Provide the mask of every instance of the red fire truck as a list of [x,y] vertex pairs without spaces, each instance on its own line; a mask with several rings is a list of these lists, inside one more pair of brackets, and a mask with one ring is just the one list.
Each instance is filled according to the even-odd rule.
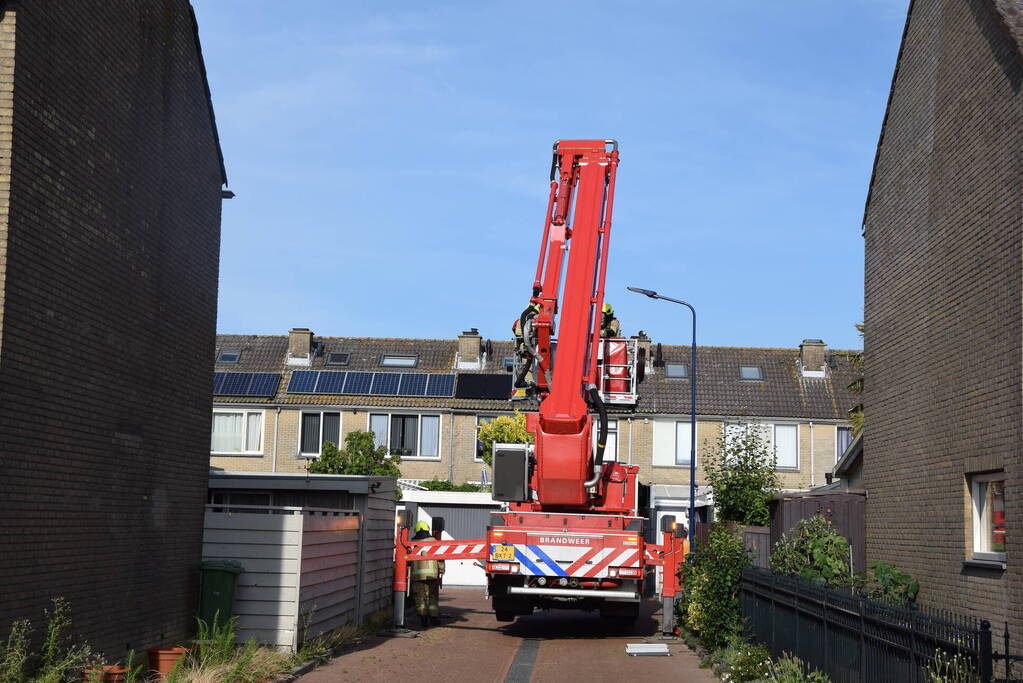
[[540,608],[599,610],[603,616],[633,619],[638,615],[649,567],[662,567],[663,628],[670,632],[677,573],[687,548],[683,529],[670,518],[663,520],[659,545],[644,541],[645,519],[638,514],[638,467],[603,460],[608,434],[608,405],[635,406],[643,362],[633,339],[601,337],[601,322],[616,173],[620,157],[615,140],[561,140],[554,144],[549,198],[532,295],[515,328],[520,335],[513,385],[535,399],[538,409],[525,415],[533,444],[495,444],[493,448],[493,498],[506,503],[503,511],[492,514],[485,539],[451,541],[410,541],[407,523],[399,526],[396,541],[395,622],[402,626],[408,563],[428,559],[475,559],[485,568],[493,608],[499,621],[509,621]]

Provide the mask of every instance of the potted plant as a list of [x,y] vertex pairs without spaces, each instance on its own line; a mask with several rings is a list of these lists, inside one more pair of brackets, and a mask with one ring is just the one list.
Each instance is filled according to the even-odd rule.
[[94,665],[82,669],[82,679],[88,683],[124,683],[130,671],[129,667],[118,665]]
[[189,652],[187,648],[178,646],[179,647],[164,647],[152,648],[148,650],[149,664],[149,668],[159,674],[161,678],[165,678],[174,668],[179,659]]

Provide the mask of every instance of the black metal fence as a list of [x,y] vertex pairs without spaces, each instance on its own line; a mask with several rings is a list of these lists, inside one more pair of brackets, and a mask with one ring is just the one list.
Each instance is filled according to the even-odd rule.
[[928,681],[926,668],[939,649],[950,655],[962,655],[982,682],[991,682],[993,657],[990,625],[985,621],[940,610],[920,607],[910,608],[868,600],[852,593],[754,567],[743,571],[741,590],[742,611],[752,635],[777,657],[787,652],[829,675],[834,683],[870,682],[921,683]]

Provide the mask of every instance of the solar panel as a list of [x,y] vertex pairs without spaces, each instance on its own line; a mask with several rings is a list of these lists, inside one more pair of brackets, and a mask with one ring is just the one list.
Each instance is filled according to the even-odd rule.
[[395,395],[398,391],[401,375],[397,373],[374,373],[370,393],[373,395]]
[[255,396],[275,396],[281,375],[273,373],[253,373],[252,380],[248,390],[248,395]]
[[349,372],[344,391],[347,394],[368,394],[371,386],[372,378],[373,373],[367,372]]
[[314,391],[319,394],[339,394],[343,393],[343,386],[348,373],[342,372],[321,371]]
[[439,397],[448,397],[453,396],[455,375],[451,374],[430,374],[428,380],[426,396]]
[[287,390],[290,393],[314,393],[316,382],[320,373],[316,371],[293,371],[289,383]]
[[424,396],[426,391],[427,382],[429,375],[421,373],[402,373],[398,393],[403,396]]
[[212,395],[221,395],[223,385],[224,381],[224,378],[227,373],[223,372],[215,372],[213,378],[213,384]]
[[225,373],[224,381],[221,390],[221,395],[247,395],[250,382],[251,384],[252,373]]

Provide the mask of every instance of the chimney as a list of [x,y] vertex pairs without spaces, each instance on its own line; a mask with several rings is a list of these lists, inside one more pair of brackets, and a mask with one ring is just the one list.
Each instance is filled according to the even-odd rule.
[[294,328],[289,331],[289,343],[287,364],[292,365],[310,365],[312,356],[312,339],[313,333],[307,328]]
[[481,369],[484,361],[482,355],[483,349],[482,338],[477,328],[471,328],[470,330],[462,332],[458,338],[458,350],[456,360],[456,367],[459,369]]
[[826,344],[820,339],[804,339],[800,346],[800,365],[801,371],[804,377],[824,377],[826,361]]
[[637,340],[637,363],[642,362],[645,366],[644,370],[651,370],[653,359],[651,356],[651,341],[644,330],[640,330],[638,334],[631,338]]

